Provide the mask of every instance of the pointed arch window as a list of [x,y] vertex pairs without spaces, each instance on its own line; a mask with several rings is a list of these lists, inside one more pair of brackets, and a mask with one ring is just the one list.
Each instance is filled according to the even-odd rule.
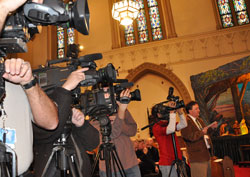
[[220,16],[222,27],[224,28],[249,24],[249,14],[250,2],[243,0],[217,0],[217,5]]
[[[75,43],[75,32],[74,28],[70,28],[66,29],[66,30],[61,27],[57,27],[57,57],[60,58],[64,58],[65,56],[66,51],[67,47],[68,46],[65,46],[71,44],[73,44]],[[66,45],[65,44],[66,43]]]
[[164,25],[163,24],[162,15],[160,7],[158,0],[135,0],[139,2],[140,8],[139,12],[138,17],[132,25],[127,25],[129,26],[122,27],[122,32],[120,33],[124,34],[124,38],[122,46],[126,46],[155,41],[164,39],[166,35],[165,34],[163,29],[162,29]]

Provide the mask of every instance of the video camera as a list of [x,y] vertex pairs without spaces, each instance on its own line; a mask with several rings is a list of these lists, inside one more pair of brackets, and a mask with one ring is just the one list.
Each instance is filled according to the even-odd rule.
[[[114,66],[110,63],[106,66],[97,70],[96,69],[97,65],[94,61],[102,58],[102,54],[96,53],[78,57],[80,58],[67,58],[48,61],[47,66],[39,69],[33,70],[33,74],[37,77],[40,87],[48,94],[52,93],[56,87],[63,85],[70,73],[78,69],[78,67],[85,68],[89,68],[89,70],[85,71],[85,78],[73,92],[73,105],[78,108],[82,109],[85,115],[89,115],[94,117],[103,114],[110,114],[115,113],[117,108],[116,101],[120,101],[124,103],[133,100],[141,101],[140,92],[137,88],[134,92],[131,92],[131,98],[120,98],[120,93],[127,88],[133,86],[133,83],[129,82],[124,79],[117,79],[117,72]],[[82,95],[80,87],[87,87],[92,86],[92,90],[86,90]],[[62,62],[66,62],[68,66],[64,67],[54,66],[54,64],[64,63]]]
[[79,101],[83,104],[81,106],[85,115],[88,115],[94,118],[98,117],[101,115],[112,115],[112,114],[117,112],[117,106],[116,101],[120,101],[122,103],[127,104],[131,101],[141,101],[140,91],[141,90],[137,89],[132,92],[130,92],[131,96],[131,98],[125,97],[120,97],[120,93],[127,88],[133,87],[133,83],[125,79],[118,79],[113,82],[104,82],[106,83],[100,82],[100,83],[93,86],[91,90],[86,90],[84,94],[81,95],[81,101]]
[[[175,88],[171,87],[170,86],[168,95],[167,97],[167,101],[161,102],[156,104],[152,107],[152,111],[150,116],[148,112],[149,125],[144,126],[144,127],[140,129],[143,130],[147,128],[150,128],[151,133],[149,134],[152,134],[152,128],[154,124],[162,120],[169,120],[169,115],[170,111],[177,110],[177,109],[185,107],[185,105],[183,100],[179,100],[179,97],[173,95],[174,89]],[[168,102],[169,102],[171,101],[175,102],[175,107],[170,107],[168,106]],[[158,113],[161,114],[161,117],[158,116]]]
[[[97,65],[94,61],[102,58],[102,54],[98,53],[94,53],[96,54],[91,54],[79,57],[80,58],[67,58],[52,60],[48,61],[47,65],[46,67],[33,70],[33,74],[38,78],[38,82],[41,88],[47,93],[51,93],[56,87],[61,86],[63,85],[70,73],[78,69],[78,67],[85,68],[85,67],[90,69],[89,70],[85,72],[85,80],[80,83],[79,86],[83,86],[85,87],[94,85],[102,81],[105,81],[110,82],[116,79],[116,71],[113,65],[109,64],[105,67],[98,70],[96,70]],[[66,63],[67,66],[65,67],[54,66],[54,64],[58,64],[61,63]]]
[[[179,97],[173,95],[174,89],[175,88],[171,87],[170,86],[169,91],[167,98],[167,101],[161,102],[155,105],[152,109],[152,114],[154,118],[167,119],[169,118],[169,112],[173,110],[177,110],[177,109],[185,107],[184,101],[183,100],[179,100]],[[173,107],[170,107],[166,104],[169,102],[171,101],[175,102],[175,106],[176,105],[173,109]],[[162,117],[158,117],[157,114],[158,113],[159,113],[163,116]]]
[[52,25],[60,26],[64,28],[70,27],[74,28],[81,33],[85,35],[89,35],[89,10],[87,0],[78,0],[75,2],[70,1],[67,5],[61,0],[44,0],[43,4],[34,3],[28,0],[23,6],[16,10],[16,12],[11,15],[7,17],[5,25],[1,33],[0,46],[0,56],[6,56],[6,53],[18,53],[27,52],[27,48],[26,44],[38,31],[37,25],[43,26]]

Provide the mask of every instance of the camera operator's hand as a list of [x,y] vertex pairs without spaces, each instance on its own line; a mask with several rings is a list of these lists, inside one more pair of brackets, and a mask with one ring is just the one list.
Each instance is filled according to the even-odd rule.
[[85,76],[84,71],[86,71],[89,69],[87,68],[83,68],[79,69],[75,71],[74,71],[68,76],[67,80],[63,85],[62,87],[65,88],[65,89],[70,91],[77,87],[77,86],[81,81],[85,80]]
[[33,77],[32,73],[32,70],[29,62],[24,61],[24,60],[19,58],[17,59],[11,58],[13,59],[7,59],[5,62],[5,72],[3,75],[3,77],[7,80],[12,82],[15,83],[23,85],[28,83],[35,78]]
[[80,127],[84,124],[85,118],[84,114],[78,109],[74,108],[72,108],[72,122],[76,127]]
[[[176,107],[176,103],[174,101],[170,101],[169,103],[168,101],[168,106],[172,108],[175,108]],[[170,113],[175,113],[175,110],[171,110]]]
[[[117,101],[118,107],[119,105],[118,112],[118,116],[120,119],[124,119],[125,117],[125,112],[128,106],[128,104],[122,104],[121,102]],[[131,98],[130,90],[128,89],[124,90],[120,93],[120,98],[124,97],[128,97]]]
[[176,110],[179,115],[182,115],[183,114],[183,110],[184,109],[180,108]]

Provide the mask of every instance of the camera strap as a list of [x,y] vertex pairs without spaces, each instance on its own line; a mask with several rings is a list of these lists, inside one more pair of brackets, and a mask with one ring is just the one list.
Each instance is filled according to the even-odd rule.
[[128,104],[130,102],[130,98],[126,96],[124,96],[120,98],[120,103],[124,104]]

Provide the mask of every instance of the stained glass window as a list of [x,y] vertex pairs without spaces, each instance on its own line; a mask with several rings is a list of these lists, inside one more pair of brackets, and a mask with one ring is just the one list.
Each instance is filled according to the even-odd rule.
[[234,26],[232,17],[231,10],[229,3],[229,0],[218,0],[218,6],[220,14],[223,27],[230,27]]
[[66,45],[73,44],[75,43],[75,32],[73,28],[68,28],[67,30],[67,34],[65,34],[64,29],[61,27],[57,27],[57,57],[59,58],[63,58],[65,57],[65,36],[67,40],[67,44]]
[[68,34],[67,39],[68,42],[66,43],[69,45],[70,44],[74,44],[75,42],[75,36],[74,29],[72,28],[68,28],[67,31],[67,36]]
[[125,37],[126,45],[131,45],[135,44],[134,29],[133,25],[127,25],[129,26],[125,26]]
[[247,9],[246,7],[245,0],[233,0],[234,7],[237,19],[239,25],[248,24],[249,22],[249,17],[247,13]]
[[145,14],[144,5],[144,1],[142,0],[138,0],[140,8],[137,20],[138,34],[140,44],[141,43],[148,42],[149,38],[148,33],[147,23]]
[[152,33],[153,40],[161,40],[163,37],[161,27],[159,12],[158,8],[158,4],[156,0],[146,0],[148,1],[149,13],[151,25]]
[[[246,5],[245,0],[218,0],[217,2],[220,15],[223,27],[225,28],[230,27],[237,25],[241,25],[248,24],[249,22],[249,18]],[[234,19],[234,17],[232,13],[236,14],[235,15],[236,19]]]
[[64,58],[65,54],[64,51],[65,47],[64,40],[64,29],[61,27],[57,27],[57,42],[58,40],[57,45],[57,52],[58,58]]
[[[138,2],[140,7],[140,8],[137,19],[136,20],[136,25],[132,25],[126,26],[124,31],[125,35],[125,45],[133,45],[137,43],[143,43],[156,40],[160,40],[164,38],[163,37],[161,26],[159,9],[157,0],[133,0]],[[138,35],[138,38],[135,38],[135,35]],[[151,35],[152,33],[152,37],[151,39]]]

